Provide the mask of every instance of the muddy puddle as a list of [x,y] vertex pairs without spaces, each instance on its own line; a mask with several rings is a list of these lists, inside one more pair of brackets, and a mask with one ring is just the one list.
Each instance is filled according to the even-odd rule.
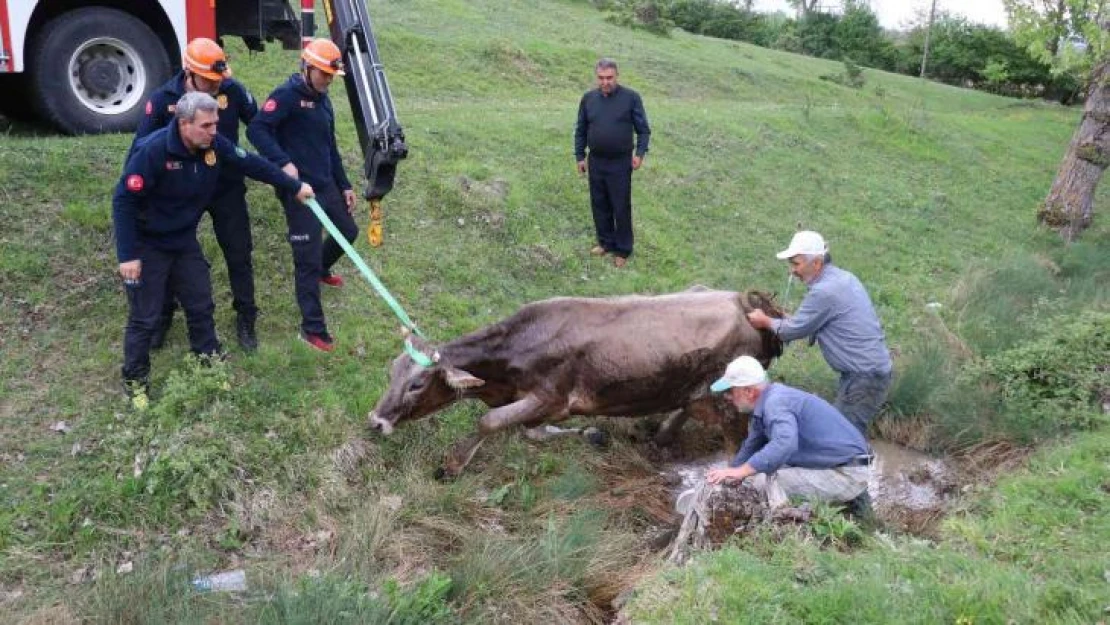
[[[869,492],[878,513],[894,510],[925,511],[937,511],[943,509],[956,484],[954,473],[943,461],[913,450],[885,441],[872,441],[872,446],[876,454],[876,460],[869,483]],[[703,479],[707,469],[726,466],[728,458],[723,452],[689,461],[667,464],[664,473],[672,476],[675,497],[683,491],[694,487]]]

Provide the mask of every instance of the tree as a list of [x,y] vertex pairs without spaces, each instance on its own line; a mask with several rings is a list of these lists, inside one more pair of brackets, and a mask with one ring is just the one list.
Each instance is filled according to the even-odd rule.
[[1066,242],[1072,241],[1091,224],[1093,213],[1093,197],[1103,173],[1110,163],[1110,59],[1107,55],[1107,45],[1110,40],[1110,20],[1108,0],[1004,0],[1015,36],[1034,56],[1051,65],[1055,74],[1078,70],[1087,76],[1087,96],[1081,121],[1073,136],[1047,197],[1038,210],[1038,219],[1040,223],[1059,232]]
[[788,4],[794,8],[798,13],[799,17],[803,18],[815,12],[818,6],[818,0],[788,0]]
[[896,52],[892,42],[884,34],[877,17],[863,0],[845,0],[844,11],[835,28],[836,47],[841,57],[849,57],[854,61],[869,67],[889,70],[894,68]]

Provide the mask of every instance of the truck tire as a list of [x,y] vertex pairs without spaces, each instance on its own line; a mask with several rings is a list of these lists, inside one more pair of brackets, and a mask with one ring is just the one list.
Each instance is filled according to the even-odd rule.
[[132,131],[137,126],[150,93],[169,78],[171,69],[166,52],[156,34],[142,21],[123,11],[102,7],[88,7],[67,12],[47,23],[34,40],[29,57],[28,72],[31,78],[33,97],[42,118],[68,134],[79,134]]

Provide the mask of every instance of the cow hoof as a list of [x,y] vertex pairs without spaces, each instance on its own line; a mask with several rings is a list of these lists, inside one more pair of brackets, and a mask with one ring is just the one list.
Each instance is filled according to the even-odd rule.
[[456,475],[452,474],[448,468],[441,466],[442,467],[437,467],[434,473],[434,479],[440,482],[449,482],[455,479]]
[[603,430],[593,427],[588,427],[582,432],[588,442],[593,446],[597,448],[607,448],[610,442],[609,435]]

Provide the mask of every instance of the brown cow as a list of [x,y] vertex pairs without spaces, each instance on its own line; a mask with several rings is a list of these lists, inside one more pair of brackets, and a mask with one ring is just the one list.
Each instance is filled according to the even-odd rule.
[[445,472],[456,476],[467,464],[486,435],[516,425],[532,427],[547,423],[556,423],[576,415],[641,416],[675,411],[656,436],[660,443],[673,436],[689,414],[712,421],[735,423],[738,419],[719,414],[722,405],[708,393],[708,386],[737,355],[752,355],[766,365],[783,351],[781,342],[771,333],[757,331],[748,323],[745,312],[756,306],[777,317],[783,314],[766,294],[695,290],[659,296],[625,296],[609,298],[555,298],[526,305],[509,318],[435,348],[409,337],[422,352],[433,355],[434,365],[425,369],[404,352],[393,361],[390,386],[369,416],[370,427],[388,435],[397,423],[430,415],[461,399],[477,398],[493,409],[480,418],[477,435],[459,443],[448,457]]

